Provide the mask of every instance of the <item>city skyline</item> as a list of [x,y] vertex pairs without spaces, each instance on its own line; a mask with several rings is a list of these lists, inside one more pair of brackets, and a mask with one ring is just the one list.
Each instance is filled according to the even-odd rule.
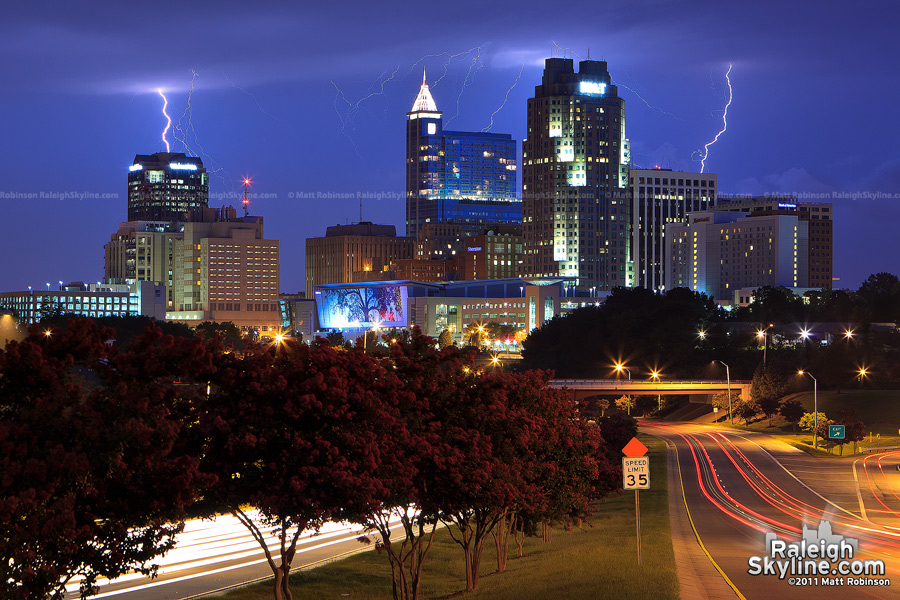
[[[526,131],[525,104],[539,82],[544,59],[555,55],[605,60],[626,104],[627,131],[635,164],[698,171],[693,155],[720,130],[727,91],[724,75],[730,63],[734,95],[728,129],[710,151],[706,170],[719,175],[719,193],[797,193],[835,204],[835,287],[855,289],[871,272],[895,270],[892,259],[900,243],[890,228],[900,213],[895,196],[852,200],[843,196],[900,193],[900,156],[890,137],[899,121],[891,106],[900,84],[890,76],[890,25],[899,8],[886,2],[856,13],[830,12],[799,2],[723,8],[694,2],[693,10],[650,3],[626,6],[592,5],[586,19],[581,6],[556,9],[548,22],[544,5],[457,6],[449,15],[434,7],[412,12],[347,4],[352,23],[325,6],[299,10],[277,3],[257,7],[251,14],[203,2],[179,9],[179,19],[199,25],[190,35],[168,24],[165,4],[151,14],[129,6],[110,11],[98,3],[60,7],[48,16],[31,7],[13,7],[0,26],[5,88],[0,104],[6,117],[3,149],[4,179],[0,192],[5,207],[2,250],[8,258],[0,275],[0,290],[18,290],[48,282],[101,279],[103,271],[102,245],[127,215],[126,169],[135,155],[165,151],[162,88],[168,100],[170,150],[202,158],[210,174],[210,206],[240,205],[242,177],[253,177],[251,213],[266,217],[269,238],[282,240],[281,289],[287,293],[303,289],[304,239],[321,235],[326,226],[363,220],[398,226],[404,224],[404,121],[424,68],[448,129],[510,133],[520,147]],[[87,199],[59,198],[67,192],[88,193]],[[193,76],[192,112],[184,113]]]

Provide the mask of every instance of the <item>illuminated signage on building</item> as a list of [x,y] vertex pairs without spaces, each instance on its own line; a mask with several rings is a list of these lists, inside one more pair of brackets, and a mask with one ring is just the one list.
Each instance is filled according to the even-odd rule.
[[482,247],[480,246],[477,246],[473,247],[467,247],[467,251],[470,252],[477,252],[482,251]]
[[173,170],[190,170],[195,171],[199,168],[195,164],[181,163],[170,163],[169,168]]
[[600,82],[580,81],[579,91],[581,94],[600,95],[605,95],[607,84]]

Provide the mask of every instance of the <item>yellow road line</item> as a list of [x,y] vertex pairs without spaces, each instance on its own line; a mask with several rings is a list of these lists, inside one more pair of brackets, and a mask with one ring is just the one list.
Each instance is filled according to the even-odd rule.
[[694,524],[687,502],[684,488],[682,472],[680,464],[680,459],[678,455],[677,445],[673,443],[679,476],[679,483],[681,487],[682,495],[685,507],[692,529],[701,548],[711,563],[727,583],[741,600],[746,600],[745,596],[740,592],[736,586],[717,563],[705,547]]

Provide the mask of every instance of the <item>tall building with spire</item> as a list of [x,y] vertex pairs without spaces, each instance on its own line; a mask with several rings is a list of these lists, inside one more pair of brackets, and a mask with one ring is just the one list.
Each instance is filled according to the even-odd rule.
[[523,143],[523,276],[578,278],[578,287],[608,290],[618,286],[632,286],[636,282],[631,254],[631,206],[628,198],[630,150],[625,133],[625,106],[610,78],[605,61],[584,60],[579,62],[579,70],[575,73],[573,60],[568,58],[548,58],[541,81],[527,105],[527,138]]
[[475,235],[490,226],[502,223],[521,223],[521,202],[517,199],[516,158],[516,143],[509,134],[444,130],[442,116],[427,85],[423,70],[423,81],[411,111],[407,113],[406,235],[415,239],[425,224],[451,223],[460,225],[464,236]]

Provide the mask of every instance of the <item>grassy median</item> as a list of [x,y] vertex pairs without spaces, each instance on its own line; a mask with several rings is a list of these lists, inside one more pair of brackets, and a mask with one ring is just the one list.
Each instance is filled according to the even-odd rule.
[[[641,435],[642,442],[650,448],[651,489],[640,493],[643,565],[637,566],[634,492],[603,500],[593,517],[579,528],[554,530],[551,544],[544,545],[539,537],[526,540],[525,557],[517,558],[515,546],[511,541],[506,573],[496,574],[496,554],[490,538],[485,549],[478,591],[465,596],[471,598],[497,600],[544,599],[548,598],[589,599],[610,597],[626,600],[679,598],[668,515],[665,445],[660,439]],[[387,600],[391,598],[390,570],[386,556],[370,550],[334,563],[292,575],[292,592],[296,600],[353,598],[361,600]],[[439,533],[425,563],[422,581],[422,598],[445,598],[462,591],[465,586],[462,552],[445,531]],[[272,597],[271,582],[230,591],[223,597],[231,600],[265,600]]]

